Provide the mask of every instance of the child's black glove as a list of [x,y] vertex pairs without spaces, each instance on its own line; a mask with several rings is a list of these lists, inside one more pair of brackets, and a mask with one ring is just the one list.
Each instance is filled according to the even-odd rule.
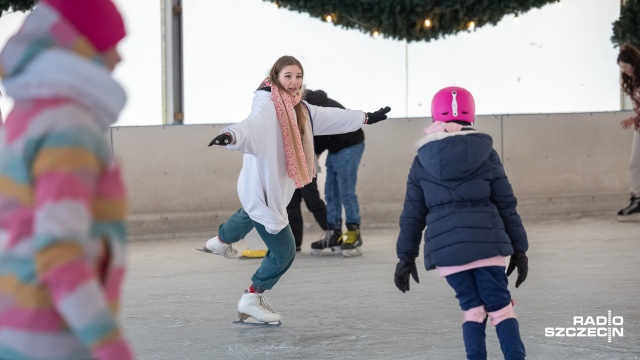
[[366,113],[367,117],[367,119],[366,123],[369,124],[373,124],[383,120],[388,119],[387,118],[386,114],[390,112],[391,108],[387,106],[388,107],[380,108],[378,111]]
[[219,135],[214,138],[208,145],[209,147],[213,145],[216,145],[225,146],[231,143],[232,143],[232,137],[230,133],[226,132],[224,133]]
[[416,266],[415,261],[408,261],[400,260],[396,267],[394,279],[395,284],[398,289],[404,293],[410,290],[410,277],[411,275],[418,284],[419,282],[418,274]]
[[516,280],[515,287],[517,288],[524,282],[527,277],[528,271],[528,257],[526,256],[526,252],[517,252],[511,256],[509,264],[507,270],[506,275],[509,276],[513,271],[516,267],[518,275]]

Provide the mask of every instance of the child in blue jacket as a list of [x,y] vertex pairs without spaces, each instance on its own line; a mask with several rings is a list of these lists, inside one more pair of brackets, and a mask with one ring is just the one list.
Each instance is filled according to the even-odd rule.
[[[415,260],[419,253],[422,234],[426,226],[424,257],[426,270],[436,269],[454,290],[464,315],[462,329],[467,359],[486,359],[485,330],[487,317],[496,328],[497,334],[505,359],[525,359],[525,353],[512,303],[507,277],[517,267],[516,289],[526,279],[528,268],[528,242],[526,233],[516,209],[517,201],[497,153],[492,147],[492,138],[471,128],[475,118],[475,102],[470,92],[460,86],[441,89],[434,97],[432,103],[433,124],[425,129],[425,138],[418,144],[419,148],[409,173],[404,207],[400,219],[400,231],[397,242],[397,255],[399,259],[395,274],[395,284],[403,293],[409,290],[410,275],[418,282]],[[511,256],[508,268],[505,275],[506,256]]]

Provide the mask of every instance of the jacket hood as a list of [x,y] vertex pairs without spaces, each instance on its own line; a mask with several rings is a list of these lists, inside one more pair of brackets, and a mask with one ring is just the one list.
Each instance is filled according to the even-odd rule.
[[320,90],[307,90],[305,96],[305,98],[310,104],[318,106],[322,106],[321,104],[325,103],[328,99],[328,95],[324,91]]
[[493,142],[491,136],[472,130],[466,130],[453,133],[440,132],[427,135],[418,145],[422,145],[418,150],[418,158],[423,168],[430,174],[439,180],[452,181],[463,179],[468,177],[481,167],[488,160],[493,148]]
[[306,89],[304,98],[309,104],[317,106],[326,107],[333,107],[338,108],[345,109],[345,107],[336,101],[328,97],[328,95],[322,90],[312,90]]

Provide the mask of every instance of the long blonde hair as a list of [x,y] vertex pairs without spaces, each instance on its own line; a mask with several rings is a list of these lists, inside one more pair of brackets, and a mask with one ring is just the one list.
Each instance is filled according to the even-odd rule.
[[[285,90],[282,86],[278,81],[278,77],[280,72],[287,66],[293,65],[297,66],[301,69],[303,80],[304,78],[304,70],[301,64],[295,57],[286,55],[279,58],[273,65],[269,73],[269,78],[272,84],[283,90]],[[304,110],[304,106],[301,99],[299,103],[294,106],[296,114],[298,128],[301,136],[304,135],[304,131],[306,123],[306,114]],[[302,85],[299,91],[302,97],[304,90]],[[276,89],[272,89],[273,92]]]

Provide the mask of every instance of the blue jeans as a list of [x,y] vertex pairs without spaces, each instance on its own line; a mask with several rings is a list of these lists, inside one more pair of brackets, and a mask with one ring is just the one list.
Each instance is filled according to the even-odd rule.
[[329,152],[326,161],[326,169],[325,198],[327,210],[327,220],[332,229],[341,229],[342,225],[342,207],[344,207],[346,219],[346,223],[360,224],[360,216],[358,200],[356,193],[357,173],[362,155],[364,150],[364,143],[360,143],[346,148],[334,153]]
[[270,290],[286,272],[292,264],[295,256],[295,241],[289,224],[277,234],[272,234],[268,233],[263,225],[251,219],[243,208],[241,208],[219,227],[218,235],[221,240],[228,243],[235,243],[244,238],[254,227],[266,245],[268,250],[260,266],[251,278],[252,284],[256,287],[263,290]]

